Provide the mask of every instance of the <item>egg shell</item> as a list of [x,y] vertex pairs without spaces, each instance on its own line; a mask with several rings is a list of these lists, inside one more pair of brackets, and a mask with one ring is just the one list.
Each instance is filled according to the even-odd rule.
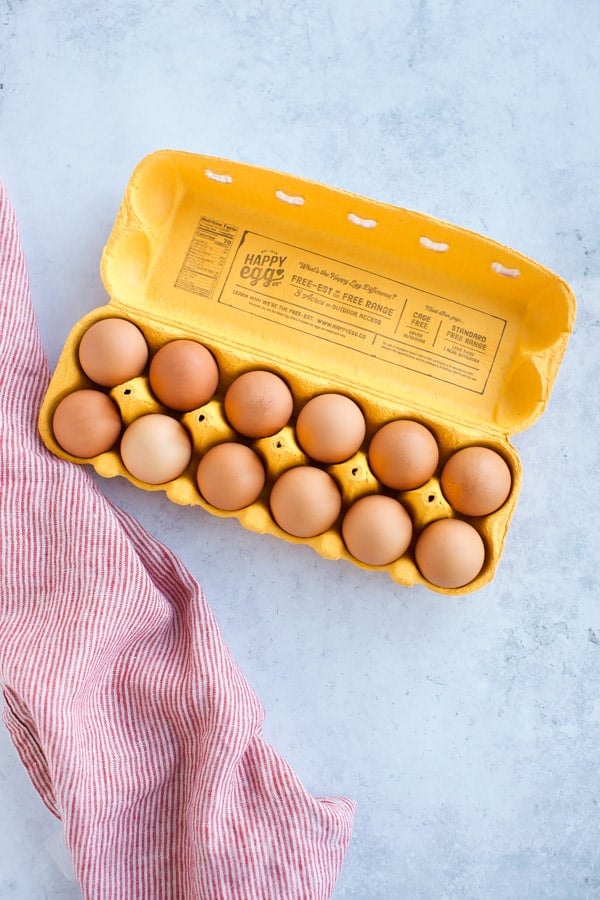
[[76,457],[87,459],[92,458],[111,449],[115,444],[121,431],[122,423],[117,405],[103,392],[92,389],[81,389],[66,395],[58,404],[54,412],[52,423],[54,435],[59,445],[68,453]]
[[338,486],[332,477],[321,469],[311,466],[298,466],[284,472],[274,483],[270,496],[270,508],[274,519],[282,530],[296,537],[314,537],[328,530],[339,516],[342,506],[342,498]]
[[180,476],[189,464],[192,453],[192,445],[188,434],[183,426],[175,419],[170,416],[158,413],[150,413],[133,421],[126,429],[121,439],[120,452],[123,463],[128,472],[138,480],[151,485],[167,483]]
[[458,450],[446,461],[441,474],[441,486],[446,499],[456,511],[464,515],[478,517],[492,514],[504,504],[510,493],[512,485],[512,478],[510,469],[504,458],[497,452],[491,448],[479,446],[470,446]]
[[227,389],[224,399],[225,414],[231,425],[242,435],[253,438],[261,438],[273,435],[287,424],[293,412],[293,396],[286,383],[281,377],[270,371],[248,371],[238,376]]
[[436,439],[430,430],[420,423],[412,420],[395,420],[384,425],[376,431],[369,444],[368,455],[370,467],[381,483],[393,489],[401,491],[411,490],[420,487],[432,477],[437,468],[439,460],[439,449]]
[[483,540],[477,530],[470,523],[454,518],[448,518],[435,521],[425,527],[417,539],[415,549],[415,559],[420,571],[427,581],[440,588],[452,589],[461,588],[473,581],[480,573],[484,564],[486,552]]
[[151,388],[159,401],[167,407],[176,411],[185,412],[198,408],[210,400],[217,390],[219,375],[218,365],[212,353],[204,346],[198,342],[185,339],[179,339],[167,343],[158,349],[151,359],[148,376]]
[[226,442],[210,448],[201,459],[197,468],[196,477],[199,490],[206,501],[217,509],[229,511],[239,510],[255,502],[262,490],[265,482],[265,472],[264,467],[257,453],[246,445],[235,442]]
[[375,566],[382,566],[394,562],[406,552],[412,539],[413,529],[411,517],[401,503],[391,497],[380,494],[371,494],[361,498],[351,505],[345,514],[342,523],[342,534],[346,545],[350,553],[361,562]]
[[113,387],[139,375],[144,370],[148,357],[148,346],[141,330],[133,322],[122,318],[108,317],[99,320],[91,325],[84,333],[79,344],[78,352],[79,362],[86,375],[96,384],[106,387]]
[[318,462],[333,464],[345,461],[358,451],[364,439],[366,431],[366,423],[362,411],[356,402],[345,395],[334,393],[325,393],[310,399],[301,409],[296,422],[296,433],[299,444],[309,457]]

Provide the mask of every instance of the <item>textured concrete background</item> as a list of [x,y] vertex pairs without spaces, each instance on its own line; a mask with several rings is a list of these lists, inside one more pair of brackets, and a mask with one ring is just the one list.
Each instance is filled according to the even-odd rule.
[[[74,321],[106,299],[98,274],[99,257],[131,171],[144,154],[167,146],[273,167],[426,213],[474,229],[533,257],[569,280],[579,301],[575,329],[547,411],[535,425],[514,439],[524,467],[524,484],[498,573],[491,585],[465,598],[443,598],[423,589],[400,589],[385,576],[322,560],[310,550],[243,531],[235,522],[175,507],[159,494],[145,494],[123,481],[103,482],[104,491],[180,554],[204,587],[232,651],[267,708],[267,737],[291,763],[312,793],[352,796],[358,803],[355,832],[334,900],[439,900],[443,898],[562,900],[600,897],[599,823],[600,699],[599,505],[600,259],[598,99],[600,95],[600,7],[589,0],[507,0],[503,3],[450,0],[372,0],[204,2],[45,3],[0,1],[0,173],[17,209],[44,343],[53,364]],[[40,803],[3,730],[0,734],[0,898],[76,898],[55,823]]]

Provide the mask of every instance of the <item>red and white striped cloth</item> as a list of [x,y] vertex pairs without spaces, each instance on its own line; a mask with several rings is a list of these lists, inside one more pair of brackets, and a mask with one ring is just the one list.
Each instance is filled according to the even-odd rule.
[[137,522],[106,500],[85,469],[53,457],[43,446],[37,434],[37,416],[49,375],[31,303],[28,278],[12,206],[0,183],[0,679],[4,695],[5,723],[29,775],[48,808],[63,820],[66,841],[84,896],[96,900],[318,900],[330,897],[350,840],[354,809],[351,800],[310,797],[290,767],[261,737],[263,708],[232,659],[198,584],[171,551],[151,537]]

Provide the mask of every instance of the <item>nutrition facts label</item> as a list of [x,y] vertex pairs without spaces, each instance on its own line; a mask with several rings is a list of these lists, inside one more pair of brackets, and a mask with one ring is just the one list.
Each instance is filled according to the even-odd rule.
[[229,251],[238,231],[237,227],[203,216],[198,224],[175,283],[175,287],[195,293],[207,299],[213,295],[218,278],[222,271]]

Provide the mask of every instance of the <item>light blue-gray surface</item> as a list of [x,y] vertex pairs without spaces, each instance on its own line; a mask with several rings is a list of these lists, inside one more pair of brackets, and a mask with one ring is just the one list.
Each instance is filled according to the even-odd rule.
[[[579,302],[576,325],[545,416],[514,440],[524,466],[524,483],[499,570],[491,585],[463,599],[397,587],[383,575],[322,560],[310,550],[246,532],[235,522],[172,506],[161,494],[144,494],[122,480],[101,483],[105,492],[178,552],[201,582],[234,654],[267,709],[266,734],[314,794],[351,796],[357,802],[356,828],[334,900],[581,900],[600,896],[600,637],[599,522],[600,244],[599,188],[600,8],[594,0],[507,0],[503,3],[439,0],[183,2],[0,2],[0,172],[18,212],[44,344],[53,364],[74,321],[106,299],[98,274],[99,258],[131,170],[146,153],[168,146],[272,167],[424,212],[475,230],[531,256],[569,280]],[[77,898],[54,821],[42,806],[2,729],[0,737],[0,899]]]

